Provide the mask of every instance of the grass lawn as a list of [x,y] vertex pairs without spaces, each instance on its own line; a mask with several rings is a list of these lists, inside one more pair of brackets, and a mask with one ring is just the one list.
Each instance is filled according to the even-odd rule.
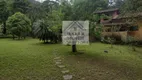
[[[60,55],[63,62],[70,71],[70,74],[74,75],[73,76],[73,80],[142,80],[142,48],[138,47],[136,52],[132,51],[132,50],[129,46],[114,45],[114,48],[110,48],[110,44],[94,43],[90,44],[92,45],[84,46],[77,46],[77,49],[81,52],[76,54],[71,53],[71,46],[66,46],[59,44],[43,44],[36,39],[29,39],[25,40],[15,41],[11,39],[0,39],[0,80],[63,80],[62,78],[63,74],[61,73],[61,69],[60,69],[55,65],[53,52],[56,48],[57,49],[58,55],[59,57]],[[108,50],[108,53],[104,53],[104,50]]]

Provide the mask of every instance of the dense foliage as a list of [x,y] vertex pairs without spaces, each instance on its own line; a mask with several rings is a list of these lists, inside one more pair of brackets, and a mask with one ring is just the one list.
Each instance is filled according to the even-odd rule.
[[23,14],[19,12],[16,13],[10,17],[9,17],[7,21],[8,29],[13,36],[16,35],[19,39],[24,38],[28,35],[28,33],[31,29],[30,30],[31,26],[30,28],[31,23],[30,19]]
[[[42,3],[34,0],[0,0],[0,23],[2,24],[3,28],[3,32],[5,35],[7,27],[6,26],[6,21],[9,22],[7,20],[9,16],[11,20],[11,15],[16,16],[15,13],[20,12],[22,13],[17,13],[25,17],[23,19],[22,17],[20,22],[22,22],[27,16],[30,20],[31,22],[30,29],[31,27],[31,32],[27,34],[33,37],[38,37],[39,39],[44,41],[47,42],[47,41],[56,42],[61,40],[61,35],[62,21],[65,20],[89,20],[90,22],[90,36],[92,37],[96,37],[100,38],[101,27],[103,27],[99,24],[98,23],[101,17],[107,17],[103,15],[97,15],[93,14],[94,12],[95,11],[107,9],[112,8],[121,8],[122,11],[126,13],[126,12],[135,11],[140,11],[142,10],[141,3],[142,5],[142,1],[134,0],[55,0],[46,0],[43,2]],[[9,26],[13,27],[14,24],[12,22],[11,25],[8,24],[8,27]],[[99,27],[99,30],[95,31],[96,26],[97,27]],[[57,40],[58,41],[54,41],[54,36]],[[17,34],[17,32],[13,32],[11,33]],[[15,22],[16,24],[19,22]],[[28,26],[27,26],[28,28],[30,27]],[[27,33],[29,31],[28,29]],[[38,24],[40,25],[35,25]]]
[[140,0],[125,0],[123,7],[123,12],[126,12],[124,13],[129,12],[141,12],[142,10],[142,1]]
[[49,24],[44,20],[40,20],[36,21],[33,25],[34,29],[33,31],[34,33],[39,39],[45,41],[43,42],[48,42],[57,43],[57,39],[58,40],[56,35],[55,34],[50,28]]
[[0,21],[3,25],[2,24],[3,28],[3,32],[2,30],[3,34],[6,34],[6,21],[9,15],[9,13],[6,1],[2,0],[0,0]]

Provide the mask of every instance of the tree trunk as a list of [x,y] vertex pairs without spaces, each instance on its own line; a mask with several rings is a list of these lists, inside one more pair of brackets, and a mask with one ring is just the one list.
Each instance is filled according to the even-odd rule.
[[18,38],[20,41],[20,36]]
[[76,44],[74,45],[72,45],[72,52],[77,52]]
[[3,34],[6,34],[6,22],[3,22]]
[[15,37],[13,34],[13,39],[14,41]]

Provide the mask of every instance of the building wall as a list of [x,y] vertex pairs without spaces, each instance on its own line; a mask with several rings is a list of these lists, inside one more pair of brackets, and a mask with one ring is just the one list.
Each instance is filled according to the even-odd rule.
[[133,36],[135,40],[142,41],[142,20],[139,20],[138,23],[139,30],[138,31],[134,31],[128,32],[128,35]]
[[118,11],[115,11],[112,15],[112,19],[116,19],[117,18],[119,14],[118,15]]
[[[138,20],[137,25],[138,23],[139,30],[137,31],[128,31],[130,32],[126,31],[114,32],[104,32],[106,31],[102,32],[102,36],[104,37],[108,37],[112,36],[112,35],[116,37],[120,37],[122,41],[126,42],[128,38],[126,37],[130,36],[134,37],[134,40],[138,41],[142,41],[142,19],[140,20]],[[106,30],[107,27],[103,28]]]
[[122,31],[120,32],[102,32],[102,36],[105,37],[111,37],[111,36],[119,38],[123,41],[126,42],[127,38],[127,31]]

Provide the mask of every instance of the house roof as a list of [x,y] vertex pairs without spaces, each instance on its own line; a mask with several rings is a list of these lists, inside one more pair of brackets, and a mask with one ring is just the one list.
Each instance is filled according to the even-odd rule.
[[125,23],[108,23],[102,24],[106,26],[110,26],[121,25],[128,25],[130,24],[123,22]]
[[138,12],[136,13],[132,13],[120,14],[117,18],[117,19],[121,19],[125,18],[136,17],[134,18],[140,17],[138,18],[142,17],[142,12]]
[[114,8],[114,9],[102,10],[93,12],[96,14],[100,13],[104,13],[111,12],[119,10],[118,8]]

